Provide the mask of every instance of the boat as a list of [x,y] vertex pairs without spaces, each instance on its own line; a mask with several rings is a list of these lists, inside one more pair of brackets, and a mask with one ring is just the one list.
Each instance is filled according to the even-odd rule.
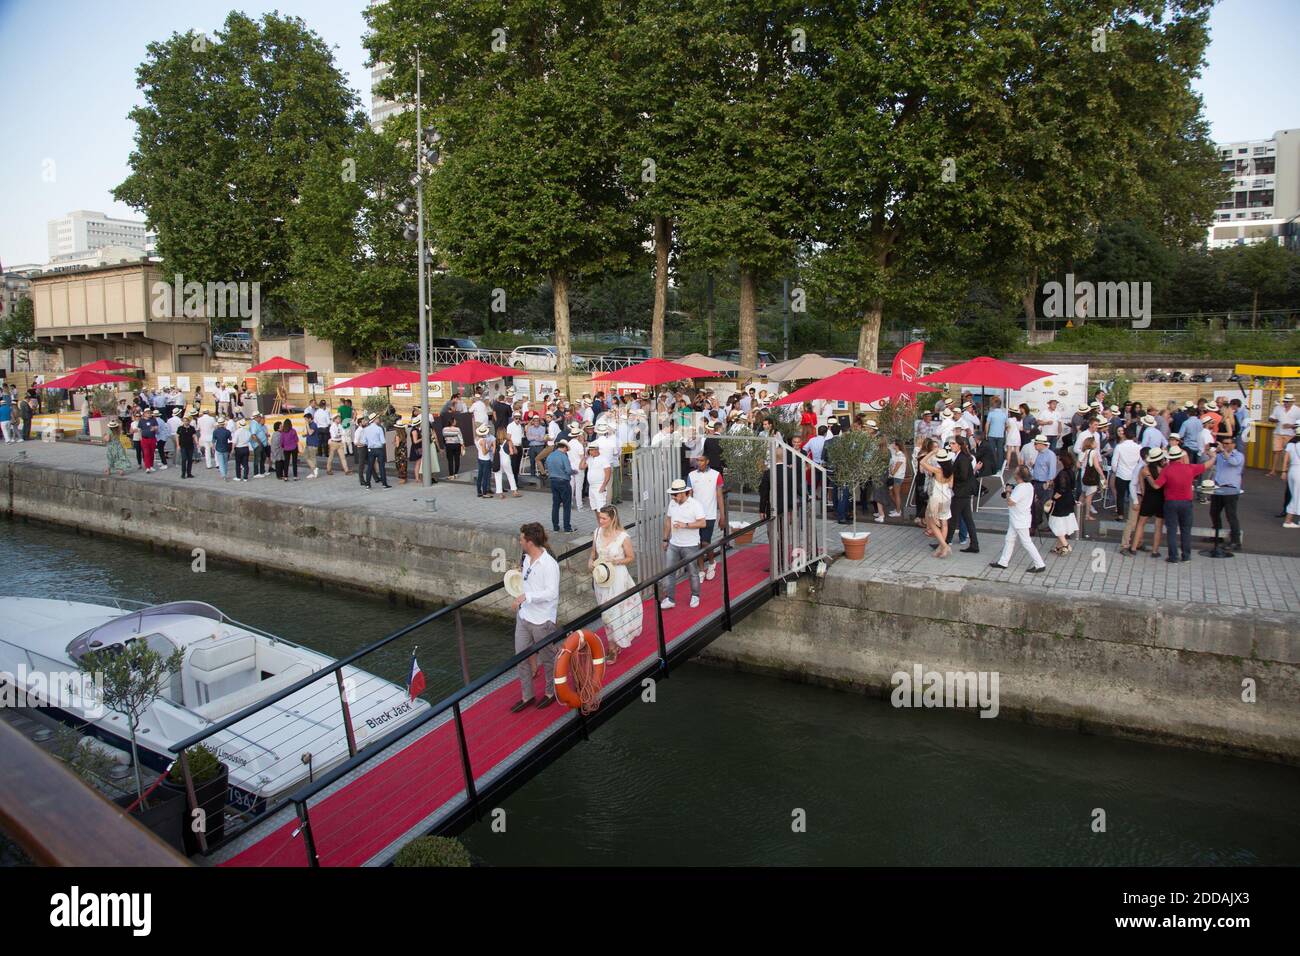
[[[130,755],[129,718],[106,708],[78,666],[86,654],[122,648],[139,639],[165,657],[180,651],[182,664],[162,693],[146,706],[136,731],[140,765],[162,774],[176,757],[170,747],[283,691],[309,675],[336,663],[332,658],[231,619],[209,603],[186,601],[149,605],[112,599],[64,600],[0,596],[0,693]],[[203,741],[229,769],[229,809],[256,817],[302,784],[351,756],[341,700],[346,696],[357,750],[429,711],[424,699],[409,699],[404,687],[346,665],[342,670],[344,692],[341,696],[336,676],[316,681],[262,708]]]

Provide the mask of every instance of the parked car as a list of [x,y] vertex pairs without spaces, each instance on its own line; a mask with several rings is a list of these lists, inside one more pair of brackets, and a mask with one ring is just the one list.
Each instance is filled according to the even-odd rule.
[[491,361],[491,353],[481,348],[472,338],[464,337],[435,337],[430,339],[430,349],[436,351],[438,360],[457,362],[472,359]]
[[556,371],[558,367],[558,351],[555,346],[543,345],[529,345],[515,348],[510,354],[507,360],[507,364],[516,368],[541,371]]
[[582,367],[592,367],[601,371],[609,371],[619,369],[645,361],[653,357],[649,346],[620,346],[612,349],[604,355],[587,359],[575,359],[575,365]]
[[[741,364],[740,352],[739,349],[733,349],[720,352],[713,353],[711,357],[715,359]],[[758,351],[758,364],[760,368],[766,367],[767,365],[776,363],[778,361],[772,353],[765,351]]]
[[1206,372],[1192,374],[1189,378],[1189,381],[1207,383],[1214,381],[1213,374]]

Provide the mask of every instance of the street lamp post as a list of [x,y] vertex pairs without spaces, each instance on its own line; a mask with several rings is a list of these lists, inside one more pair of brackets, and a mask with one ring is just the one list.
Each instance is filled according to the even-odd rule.
[[424,150],[422,114],[420,54],[417,48],[416,55],[416,94],[417,116],[416,150],[417,234],[419,297],[419,343],[421,428],[422,444],[421,469],[421,485],[426,488],[432,486],[432,459],[430,442],[429,367],[429,335],[427,329],[427,306],[425,276],[425,261],[426,255],[424,231],[422,163]]

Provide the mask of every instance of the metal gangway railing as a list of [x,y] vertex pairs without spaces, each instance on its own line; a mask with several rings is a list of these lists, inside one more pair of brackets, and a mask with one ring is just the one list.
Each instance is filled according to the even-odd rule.
[[[454,779],[454,792],[415,825],[415,831],[434,829],[445,832],[482,817],[482,808],[498,795],[516,787],[577,736],[585,738],[598,722],[605,720],[641,691],[643,679],[650,674],[667,674],[671,666],[684,659],[770,595],[775,580],[768,571],[736,603],[731,592],[733,555],[728,559],[737,538],[765,530],[773,520],[766,517],[733,532],[553,630],[542,642],[514,655],[441,700],[414,721],[399,728],[291,795],[299,823],[292,836],[301,839],[309,866],[318,866],[331,841],[346,842],[367,810],[367,793],[358,794],[344,812],[334,809],[329,830],[313,823],[310,802],[329,797],[334,787],[356,781],[381,757],[394,755],[401,745],[451,723],[455,736],[454,759],[442,759],[436,768],[425,767],[420,780],[403,782],[408,801],[423,801],[429,791],[440,792]],[[657,652],[605,688],[599,710],[591,716],[575,709],[547,728],[544,739],[533,740],[518,751],[504,753],[495,732],[516,717],[506,708],[467,729],[466,711],[495,691],[515,681],[518,668],[578,630],[599,624],[602,614],[634,596],[652,596]],[[721,567],[721,604],[716,618],[709,617],[693,631],[674,635],[666,631],[662,606],[664,579],[684,572],[690,574],[701,557],[718,557]],[[401,807],[388,807],[386,812],[399,812]]]

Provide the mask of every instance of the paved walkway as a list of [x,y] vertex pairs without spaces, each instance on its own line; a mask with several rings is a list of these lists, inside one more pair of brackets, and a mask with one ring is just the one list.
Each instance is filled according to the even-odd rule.
[[[835,574],[959,578],[1003,581],[1018,586],[1055,589],[1104,597],[1111,593],[1151,599],[1156,603],[1179,602],[1221,604],[1250,609],[1300,611],[1300,556],[1241,552],[1231,559],[1208,559],[1197,553],[1206,545],[1197,542],[1191,562],[1171,565],[1144,552],[1133,558],[1120,556],[1114,542],[1077,541],[1072,555],[1061,557],[1048,553],[1055,541],[1044,536],[1035,540],[1050,569],[1043,575],[1025,575],[1028,559],[1018,549],[1007,572],[987,567],[999,555],[1006,526],[1006,514],[980,513],[981,554],[963,554],[957,548],[948,559],[934,559],[926,538],[913,524],[859,522],[859,528],[873,532],[864,562],[835,561]],[[413,481],[403,486],[390,476],[391,489],[361,487],[355,476],[307,478],[310,468],[300,468],[301,481],[285,483],[269,478],[240,483],[221,480],[216,468],[209,470],[199,462],[192,481],[181,481],[178,466],[154,473],[133,472],[121,480],[203,488],[237,497],[255,496],[294,504],[359,509],[377,514],[426,516],[457,525],[513,532],[525,521],[539,521],[549,529],[550,497],[547,492],[523,488],[521,498],[478,499],[469,472],[426,490]],[[102,475],[106,456],[102,446],[71,442],[0,445],[0,463],[25,455],[28,462]],[[575,544],[595,529],[590,510],[574,513],[575,535],[560,537]],[[830,553],[839,554],[838,525],[830,524]],[[1296,548],[1300,551],[1300,532],[1292,532]]]
[[[961,578],[1004,582],[1019,587],[1066,592],[1103,599],[1111,595],[1152,599],[1154,607],[1171,603],[1212,604],[1247,609],[1300,612],[1300,558],[1242,553],[1230,559],[1207,559],[1194,550],[1191,562],[1170,564],[1143,551],[1135,557],[1120,556],[1117,544],[1077,541],[1070,555],[1060,556],[1049,553],[1056,540],[1044,536],[1034,540],[1049,569],[1041,575],[1026,574],[1031,562],[1018,545],[1007,571],[987,566],[1001,555],[1006,527],[1004,516],[1001,533],[980,531],[981,553],[967,555],[954,543],[953,553],[945,559],[936,558],[927,544],[931,541],[913,526],[867,524],[864,529],[872,532],[863,562],[835,561],[832,573],[872,579],[885,575],[914,580],[920,577]],[[829,549],[833,555],[842,551],[834,539]]]

